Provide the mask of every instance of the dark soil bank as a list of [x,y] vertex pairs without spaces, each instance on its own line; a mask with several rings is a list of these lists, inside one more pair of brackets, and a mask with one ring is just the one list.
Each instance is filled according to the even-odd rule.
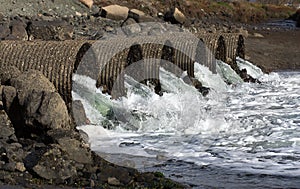
[[246,54],[250,57],[249,60],[256,64],[262,68],[266,71],[300,71],[300,32],[299,28],[294,30],[290,30],[286,31],[287,30],[275,31],[262,31],[258,32],[264,37],[257,37],[251,36],[246,39]]

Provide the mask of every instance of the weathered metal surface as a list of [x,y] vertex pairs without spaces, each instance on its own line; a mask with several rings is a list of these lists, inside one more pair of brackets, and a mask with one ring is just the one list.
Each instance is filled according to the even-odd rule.
[[67,104],[68,106],[72,99],[71,95],[72,87],[72,77],[73,71],[76,67],[80,61],[84,52],[85,48],[81,48],[88,42],[84,41],[66,41],[62,42],[50,41],[37,41],[33,42],[23,41],[1,41],[0,44],[0,60],[1,66],[16,66],[19,70],[24,71],[30,69],[39,70],[52,82]]
[[113,98],[125,95],[124,79],[124,75],[134,62],[135,75],[136,79],[144,83],[150,82],[159,90],[160,85],[159,76],[159,68],[168,66],[167,62],[172,63],[176,69],[169,67],[170,71],[178,75],[182,74],[182,71],[187,71],[189,77],[194,77],[194,62],[198,62],[208,67],[212,72],[216,73],[216,65],[215,58],[220,59],[228,63],[237,71],[235,59],[237,56],[244,57],[245,53],[244,37],[238,34],[198,34],[196,38],[193,34],[177,33],[154,36],[119,37],[96,41],[36,41],[32,42],[24,41],[0,41],[0,63],[4,66],[13,65],[22,71],[32,69],[41,71],[55,86],[68,105],[72,102],[72,75],[74,72],[88,76],[96,80],[96,86],[111,94]]

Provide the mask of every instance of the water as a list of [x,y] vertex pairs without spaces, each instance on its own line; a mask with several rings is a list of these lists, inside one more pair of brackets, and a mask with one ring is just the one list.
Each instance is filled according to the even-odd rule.
[[[300,188],[300,72],[288,72],[264,74],[259,69],[248,62],[238,59],[238,65],[242,68],[246,68],[251,75],[260,80],[263,84],[256,84],[242,83],[233,71],[220,62],[218,64],[218,75],[214,75],[206,68],[198,64],[195,67],[195,75],[206,86],[211,88],[210,94],[204,98],[195,89],[185,84],[181,79],[162,69],[160,73],[161,80],[165,93],[161,97],[152,92],[150,88],[137,84],[131,77],[126,77],[126,85],[128,89],[128,97],[120,100],[111,100],[99,90],[92,87],[84,90],[78,86],[74,90],[74,97],[83,100],[89,118],[93,124],[78,128],[88,133],[92,148],[108,160],[126,166],[134,167],[142,171],[160,171],[173,179],[190,185],[195,188],[247,188],[251,187],[260,188]],[[116,116],[123,121],[109,120],[98,112],[106,108],[94,106],[102,101],[106,102],[106,106],[114,111]],[[79,86],[94,86],[92,80],[77,75],[74,79]],[[109,121],[110,129],[106,129],[101,126]],[[125,121],[122,115],[126,115]],[[231,85],[227,85],[228,81]]]

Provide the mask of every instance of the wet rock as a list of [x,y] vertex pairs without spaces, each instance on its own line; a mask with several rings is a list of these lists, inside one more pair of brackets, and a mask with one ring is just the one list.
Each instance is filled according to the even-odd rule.
[[69,25],[67,22],[59,20],[54,20],[56,21],[33,21],[29,24],[28,29],[28,34],[30,37],[32,39],[53,40],[67,40],[72,39],[73,35],[73,30],[74,30],[73,26]]
[[100,10],[99,15],[102,17],[114,20],[121,20],[123,21],[127,19],[129,10],[127,7],[118,5],[111,5],[103,7]]
[[152,22],[156,20],[152,17],[147,15],[143,12],[139,10],[135,9],[131,9],[130,11],[129,9],[128,18],[132,18],[133,19],[138,23],[147,22]]
[[13,66],[3,66],[5,67],[0,66],[0,76],[1,84],[4,85],[10,85],[10,81],[13,77],[14,78],[18,77],[21,73],[20,71],[17,67]]
[[170,22],[173,24],[181,24],[181,25],[185,23],[186,22],[186,18],[184,14],[177,8],[173,8],[164,15],[164,19],[165,21]]
[[101,168],[101,172],[97,175],[100,180],[104,181],[108,181],[109,177],[117,179],[120,182],[124,185],[126,185],[132,181],[134,172],[132,168],[132,173],[129,168],[127,169],[128,168],[119,167],[111,165],[106,165]]
[[203,84],[198,80],[196,78],[192,78],[188,76],[185,76],[183,79],[184,82],[195,87],[203,96],[205,96],[209,93],[210,89],[201,85]]
[[259,83],[261,82],[257,79],[256,79],[249,75],[248,74],[246,69],[242,69],[240,72],[240,74],[239,74],[241,78],[242,78],[244,82]]
[[80,100],[76,100],[72,102],[72,111],[74,120],[76,125],[79,126],[85,125],[89,123],[89,121],[86,115],[83,104],[82,103]]

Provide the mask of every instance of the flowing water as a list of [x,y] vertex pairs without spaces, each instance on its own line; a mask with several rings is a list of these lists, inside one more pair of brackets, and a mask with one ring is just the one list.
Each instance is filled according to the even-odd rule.
[[100,90],[95,88],[95,81],[83,76],[75,75],[73,97],[82,100],[87,114],[92,124],[77,128],[88,134],[92,149],[111,162],[126,166],[134,167],[142,171],[161,171],[168,177],[196,188],[247,188],[251,187],[260,188],[300,188],[300,72],[291,72],[273,73],[266,75],[249,62],[238,58],[238,65],[242,68],[246,68],[253,78],[258,78],[262,84],[243,83],[230,67],[219,61],[217,65],[218,74],[213,74],[205,67],[198,64],[195,65],[195,76],[206,86],[211,88],[209,95],[204,97],[194,88],[185,84],[181,79],[162,69],[160,73],[160,78],[164,92],[163,96],[156,95],[151,88],[139,84],[130,77],[126,77],[127,96],[117,100],[110,100],[109,96],[102,94]]

